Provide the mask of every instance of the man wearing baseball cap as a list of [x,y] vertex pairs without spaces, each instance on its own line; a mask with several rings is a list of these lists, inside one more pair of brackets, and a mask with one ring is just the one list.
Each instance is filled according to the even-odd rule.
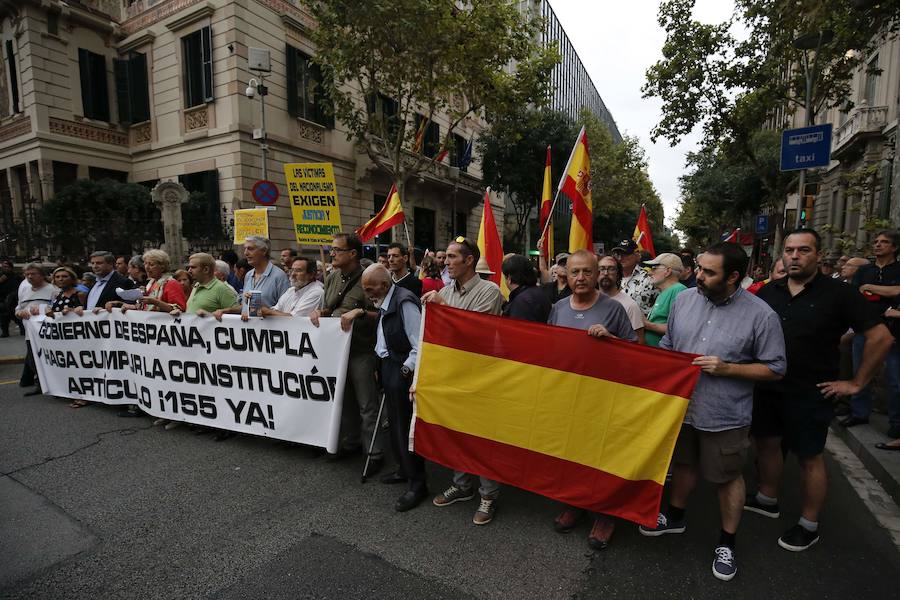
[[645,344],[652,346],[658,346],[661,339],[667,330],[667,323],[671,305],[677,295],[687,288],[680,281],[680,277],[683,267],[683,263],[680,257],[671,253],[664,253],[659,255],[653,260],[642,263],[642,266],[650,268],[650,277],[655,288],[660,292],[648,316],[644,318]]
[[654,287],[650,276],[637,265],[641,258],[636,242],[630,239],[624,239],[612,248],[611,253],[623,267],[623,278],[621,284],[621,289],[635,300],[644,315],[648,315],[654,303],[659,292]]

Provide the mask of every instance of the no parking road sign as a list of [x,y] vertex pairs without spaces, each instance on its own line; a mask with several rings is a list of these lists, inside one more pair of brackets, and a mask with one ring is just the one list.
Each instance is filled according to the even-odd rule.
[[252,186],[252,196],[257,203],[266,206],[271,206],[275,204],[279,197],[279,191],[275,183],[265,180],[259,180]]

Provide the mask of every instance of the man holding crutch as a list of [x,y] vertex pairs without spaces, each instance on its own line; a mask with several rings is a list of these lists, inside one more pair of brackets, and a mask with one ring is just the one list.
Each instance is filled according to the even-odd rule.
[[379,264],[373,264],[365,270],[362,277],[362,286],[368,299],[379,309],[379,319],[376,330],[375,354],[380,358],[379,374],[384,392],[384,403],[388,412],[390,443],[398,464],[398,471],[382,478],[383,483],[407,483],[407,490],[395,502],[395,511],[404,512],[417,506],[428,495],[423,458],[410,451],[408,442],[413,411],[409,393],[418,354],[421,317],[421,311],[418,297],[407,289],[393,283],[389,271]]

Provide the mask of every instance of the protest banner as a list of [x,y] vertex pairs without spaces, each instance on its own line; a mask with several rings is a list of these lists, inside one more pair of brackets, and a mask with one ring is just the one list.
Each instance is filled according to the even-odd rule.
[[416,372],[416,413],[413,438],[415,453],[450,468],[476,474],[550,497],[566,504],[620,517],[648,526],[655,526],[666,474],[689,401],[701,371],[690,363],[694,356],[605,338],[596,340],[584,331],[492,316],[429,303],[424,316],[423,335]]
[[297,244],[305,245],[330,244],[335,233],[341,232],[341,217],[332,163],[293,163],[283,165],[294,225]]
[[248,236],[259,236],[269,238],[268,223],[268,209],[264,208],[255,208],[253,209],[239,209],[234,211],[234,238],[233,243],[237,245],[243,244]]
[[245,323],[236,315],[226,315],[221,322],[188,314],[177,318],[166,313],[115,310],[98,314],[42,316],[25,320],[44,394],[116,405],[135,404],[151,416],[324,447],[333,453],[337,451],[341,409],[351,334],[341,331],[339,319],[321,319],[318,329],[306,318],[254,318]]

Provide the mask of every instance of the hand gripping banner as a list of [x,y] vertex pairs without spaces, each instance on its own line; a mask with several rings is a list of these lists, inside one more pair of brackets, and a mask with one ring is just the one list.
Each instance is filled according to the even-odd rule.
[[26,331],[33,350],[41,385],[46,394],[116,405],[135,404],[151,416],[324,447],[334,453],[337,449],[342,401],[351,335],[341,331],[339,319],[322,319],[318,329],[305,318],[253,318],[243,323],[238,316],[225,315],[222,322],[187,314],[177,318],[163,313],[115,310],[94,315],[57,314],[56,318],[34,317],[26,321]]

